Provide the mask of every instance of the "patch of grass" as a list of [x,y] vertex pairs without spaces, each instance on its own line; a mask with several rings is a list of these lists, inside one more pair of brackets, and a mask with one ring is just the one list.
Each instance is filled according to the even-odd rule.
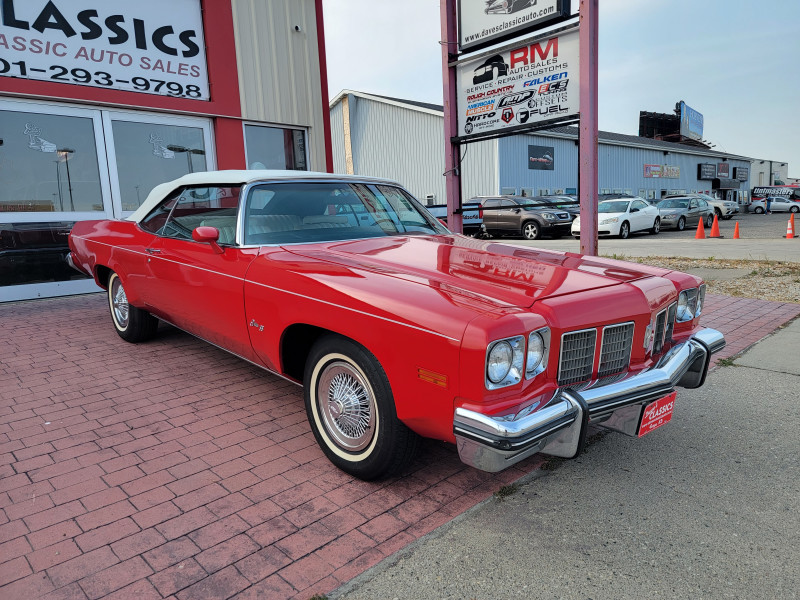
[[315,594],[308,600],[328,600],[328,596],[324,594]]
[[734,358],[724,358],[718,360],[717,363],[720,366],[726,367],[733,366],[737,366],[734,364],[735,360]]
[[497,499],[501,501],[511,496],[516,493],[519,489],[519,485],[515,483],[514,484],[502,486],[494,495]]

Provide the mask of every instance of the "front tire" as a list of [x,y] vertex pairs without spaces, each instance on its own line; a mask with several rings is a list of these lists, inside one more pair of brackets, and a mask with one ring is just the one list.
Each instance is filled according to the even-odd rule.
[[621,225],[620,227],[619,236],[620,239],[627,239],[630,235],[630,227],[627,221],[624,221]]
[[304,396],[307,416],[316,440],[329,460],[340,469],[363,480],[372,480],[399,472],[411,461],[418,447],[419,437],[397,418],[394,400],[387,376],[377,359],[366,349],[349,339],[334,335],[329,335],[318,340],[313,347],[306,363],[304,378]]
[[529,221],[524,223],[522,229],[522,234],[525,239],[530,240],[535,240],[540,238],[541,234],[541,229],[536,221]]
[[122,339],[131,343],[145,342],[155,336],[159,321],[148,312],[129,304],[126,293],[121,280],[116,273],[112,272],[108,280],[107,293],[112,320],[115,330]]
[[686,219],[682,216],[681,216],[678,221],[676,225],[676,227],[678,231],[684,231],[685,229],[686,223]]
[[653,227],[650,230],[650,234],[655,235],[659,233],[660,231],[660,219],[661,218],[657,217],[654,221]]

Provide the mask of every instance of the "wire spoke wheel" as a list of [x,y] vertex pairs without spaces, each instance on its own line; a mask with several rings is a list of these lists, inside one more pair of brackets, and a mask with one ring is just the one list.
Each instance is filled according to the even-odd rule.
[[128,328],[130,309],[125,291],[119,278],[117,276],[113,281],[109,294],[112,312],[117,325],[121,329]]
[[375,400],[370,388],[361,375],[350,364],[343,361],[335,361],[325,367],[319,378],[317,397],[321,418],[327,432],[339,447],[350,452],[357,452],[367,447],[373,438],[375,427]]

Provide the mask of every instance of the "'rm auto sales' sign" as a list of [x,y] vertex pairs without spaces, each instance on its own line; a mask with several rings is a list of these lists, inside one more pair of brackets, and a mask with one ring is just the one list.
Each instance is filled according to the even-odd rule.
[[539,37],[521,41],[507,49],[457,64],[458,93],[458,138],[490,137],[507,129],[525,129],[540,123],[554,123],[577,118],[579,111],[579,54],[578,29],[573,29],[552,37]]
[[69,0],[2,0],[0,6],[0,76],[41,80],[204,100],[209,100],[209,94],[200,0]]

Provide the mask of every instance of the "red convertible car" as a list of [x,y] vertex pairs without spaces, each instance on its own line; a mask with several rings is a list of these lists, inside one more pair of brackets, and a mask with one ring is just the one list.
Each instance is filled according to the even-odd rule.
[[704,383],[711,355],[726,343],[719,332],[698,327],[706,290],[701,280],[688,274],[618,261],[490,243],[450,233],[407,192],[391,181],[361,177],[278,171],[221,171],[191,174],[155,188],[138,211],[126,220],[79,221],[70,233],[70,263],[107,290],[111,320],[120,338],[141,343],[154,336],[161,319],[304,387],[308,421],[322,449],[334,464],[359,478],[372,479],[400,470],[413,455],[420,435],[456,443],[461,460],[482,470],[499,471],[537,452],[572,458],[581,451],[590,422],[637,437],[670,420],[677,386],[696,388]]

